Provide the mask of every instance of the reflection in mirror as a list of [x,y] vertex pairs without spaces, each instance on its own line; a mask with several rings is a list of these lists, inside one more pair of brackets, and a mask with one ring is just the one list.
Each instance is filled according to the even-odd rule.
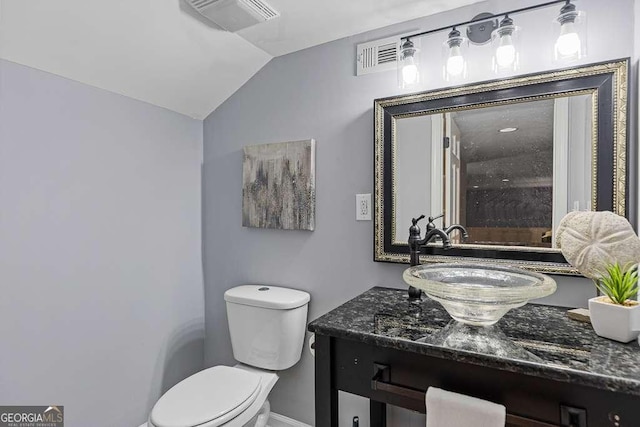
[[393,159],[394,163],[393,244],[406,244],[411,217],[445,214],[438,227],[462,223],[470,233],[466,245],[520,246],[555,251],[553,231],[565,213],[574,210],[590,210],[593,202],[592,175],[596,136],[594,129],[593,93],[580,92],[572,95],[514,102],[486,107],[480,106],[449,110],[445,113],[400,115],[394,119]]

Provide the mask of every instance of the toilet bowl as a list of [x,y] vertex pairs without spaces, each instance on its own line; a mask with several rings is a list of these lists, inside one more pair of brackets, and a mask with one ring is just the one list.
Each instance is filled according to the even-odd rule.
[[265,425],[269,415],[268,395],[279,378],[276,373],[239,364],[233,367],[216,366],[197,373],[179,383],[164,394],[156,404],[150,414],[146,427],[212,427],[221,426],[228,427],[259,426],[256,415],[261,415]]
[[265,427],[269,417],[270,407],[267,397],[278,379],[277,371],[288,369],[300,360],[304,339],[308,304],[310,297],[308,293],[286,288],[256,285],[246,285],[229,289],[224,296],[226,303],[230,335],[234,357],[240,363],[234,366],[215,366],[194,374],[172,387],[157,401],[149,415],[146,427]]

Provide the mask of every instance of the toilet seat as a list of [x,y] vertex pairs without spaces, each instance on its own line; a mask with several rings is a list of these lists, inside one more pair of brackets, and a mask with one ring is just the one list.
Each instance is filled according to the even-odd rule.
[[216,366],[197,373],[177,384],[163,395],[155,405],[149,417],[149,425],[157,427],[169,427],[200,426],[215,427],[223,424],[234,418],[244,411],[254,402],[261,391],[261,375],[247,370],[225,366]]

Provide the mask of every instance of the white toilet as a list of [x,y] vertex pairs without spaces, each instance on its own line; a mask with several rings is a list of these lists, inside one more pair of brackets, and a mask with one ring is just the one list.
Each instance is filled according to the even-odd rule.
[[234,358],[241,363],[233,367],[217,366],[201,371],[182,381],[166,392],[153,407],[147,423],[147,427],[210,427],[219,426],[232,427],[249,426],[264,427],[268,420],[270,409],[267,397],[278,379],[276,371],[287,369],[296,364],[301,357],[304,340],[308,305],[311,295],[302,291],[272,286],[246,285],[230,289],[224,294]]

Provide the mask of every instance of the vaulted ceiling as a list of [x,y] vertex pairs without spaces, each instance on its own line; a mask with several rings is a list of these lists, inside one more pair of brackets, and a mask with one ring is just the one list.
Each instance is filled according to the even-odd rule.
[[202,120],[237,90],[273,57],[377,28],[478,2],[471,0],[266,0],[270,5],[281,13],[281,17],[234,33],[227,32],[204,20],[181,0],[0,0],[0,58],[42,70],[156,105]]

